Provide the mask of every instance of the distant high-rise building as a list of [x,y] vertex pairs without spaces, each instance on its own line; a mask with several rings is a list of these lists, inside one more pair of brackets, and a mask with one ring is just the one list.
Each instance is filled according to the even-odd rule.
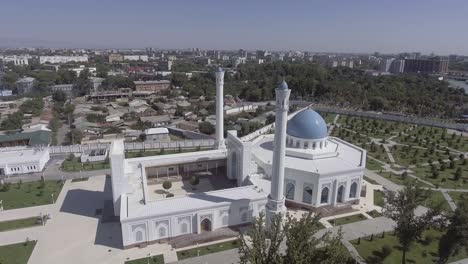
[[454,54],[452,54],[448,56],[448,58],[449,62],[453,62],[457,61],[458,55]]
[[405,60],[401,59],[395,59],[397,60],[393,60],[389,69],[389,72],[395,74],[403,73],[404,71],[405,64]]
[[256,52],[257,58],[265,58],[266,55],[267,57],[267,52],[264,50],[257,50]]
[[437,57],[433,57],[435,58],[425,59],[406,59],[405,61],[404,72],[407,73],[444,73],[448,72],[448,61],[446,60],[441,59]]
[[390,72],[390,68],[392,64],[392,63],[394,60],[394,58],[389,58],[391,59],[382,59],[380,62],[380,71],[383,72]]

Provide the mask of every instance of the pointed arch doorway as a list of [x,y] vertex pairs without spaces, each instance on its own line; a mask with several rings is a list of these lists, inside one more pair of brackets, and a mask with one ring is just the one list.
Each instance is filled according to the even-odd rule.
[[212,225],[211,221],[207,218],[205,218],[205,220],[204,218],[200,224],[202,234],[203,232],[207,232],[212,231]]

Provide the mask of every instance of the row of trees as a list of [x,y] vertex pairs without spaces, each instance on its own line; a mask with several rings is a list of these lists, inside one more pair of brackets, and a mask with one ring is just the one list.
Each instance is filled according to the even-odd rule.
[[[270,229],[265,228],[264,216],[260,215],[253,223],[252,227],[247,233],[240,236],[241,244],[239,248],[241,263],[261,264],[278,263],[355,263],[350,258],[348,253],[341,243],[342,236],[341,229],[335,236],[328,232],[318,233],[320,228],[319,215],[312,216],[311,212],[300,219],[287,215],[283,221],[279,215],[273,221]],[[438,256],[438,263],[443,264],[462,249],[468,250],[468,206],[467,202],[461,202],[453,213],[447,214],[441,214],[441,205],[432,207],[424,214],[416,215],[416,209],[427,196],[428,190],[422,189],[417,185],[411,183],[397,193],[389,191],[385,192],[385,204],[382,213],[396,223],[394,232],[398,240],[402,254],[401,264],[406,264],[406,254],[417,240],[421,240],[424,232],[431,227],[446,231],[439,241]]]
[[[448,83],[426,75],[406,74],[390,76],[369,76],[360,70],[340,67],[336,68],[327,68],[314,63],[275,62],[260,65],[254,64],[248,64],[240,65],[236,74],[225,74],[225,93],[252,101],[274,100],[274,89],[283,78],[287,81],[292,90],[292,99],[297,98],[335,104],[340,107],[351,107],[366,110],[403,112],[422,116],[457,117],[462,113],[468,113],[468,109],[464,105],[468,100],[468,96],[464,93],[463,89],[451,88]],[[183,87],[191,96],[208,95],[215,95],[215,78],[213,73],[197,74],[190,79],[181,74],[172,76],[172,84]]]

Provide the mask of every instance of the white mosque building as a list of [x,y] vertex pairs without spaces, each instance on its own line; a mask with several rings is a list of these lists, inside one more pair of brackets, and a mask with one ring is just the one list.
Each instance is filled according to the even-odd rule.
[[[276,121],[274,125],[275,134],[261,134],[249,140],[243,140],[237,136],[236,131],[228,131],[226,140],[223,136],[223,84],[224,72],[219,68],[216,73],[217,103],[216,149],[209,150],[125,159],[123,140],[113,141],[110,152],[114,214],[120,218],[124,248],[162,241],[183,235],[194,234],[211,231],[224,227],[232,227],[246,225],[262,212],[266,214],[267,222],[273,215],[285,212],[287,206],[291,206],[313,210],[338,208],[358,203],[359,199],[366,158],[366,151],[345,141],[328,136],[326,123],[321,116],[310,108],[306,108],[288,116],[290,90],[284,81],[276,90]],[[186,186],[180,187],[187,192],[176,193],[173,198],[157,194],[158,179],[175,179],[174,184],[191,175],[200,175],[200,182],[208,182],[207,178],[231,183],[229,187],[224,186],[220,188],[209,184],[202,184],[194,191]]]

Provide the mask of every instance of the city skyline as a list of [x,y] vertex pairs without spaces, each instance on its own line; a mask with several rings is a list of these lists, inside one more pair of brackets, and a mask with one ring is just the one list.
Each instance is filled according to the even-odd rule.
[[464,14],[468,7],[468,3],[461,1],[450,1],[451,5],[443,5],[435,1],[417,1],[413,2],[393,1],[378,2],[364,1],[342,2],[338,1],[320,2],[297,1],[293,3],[257,1],[253,3],[243,2],[229,2],[199,1],[195,3],[180,1],[165,2],[139,1],[129,3],[122,1],[101,1],[97,3],[85,0],[79,5],[70,7],[69,3],[53,0],[37,2],[29,0],[19,2],[8,1],[2,5],[4,15],[0,19],[0,23],[10,26],[0,28],[0,47],[102,48],[131,48],[152,47],[164,49],[178,49],[191,48],[229,50],[237,49],[298,50],[321,52],[370,53],[375,51],[383,53],[395,53],[417,51],[428,54],[433,53],[442,55],[455,54],[468,54],[467,37],[459,33],[468,22],[468,18]]

